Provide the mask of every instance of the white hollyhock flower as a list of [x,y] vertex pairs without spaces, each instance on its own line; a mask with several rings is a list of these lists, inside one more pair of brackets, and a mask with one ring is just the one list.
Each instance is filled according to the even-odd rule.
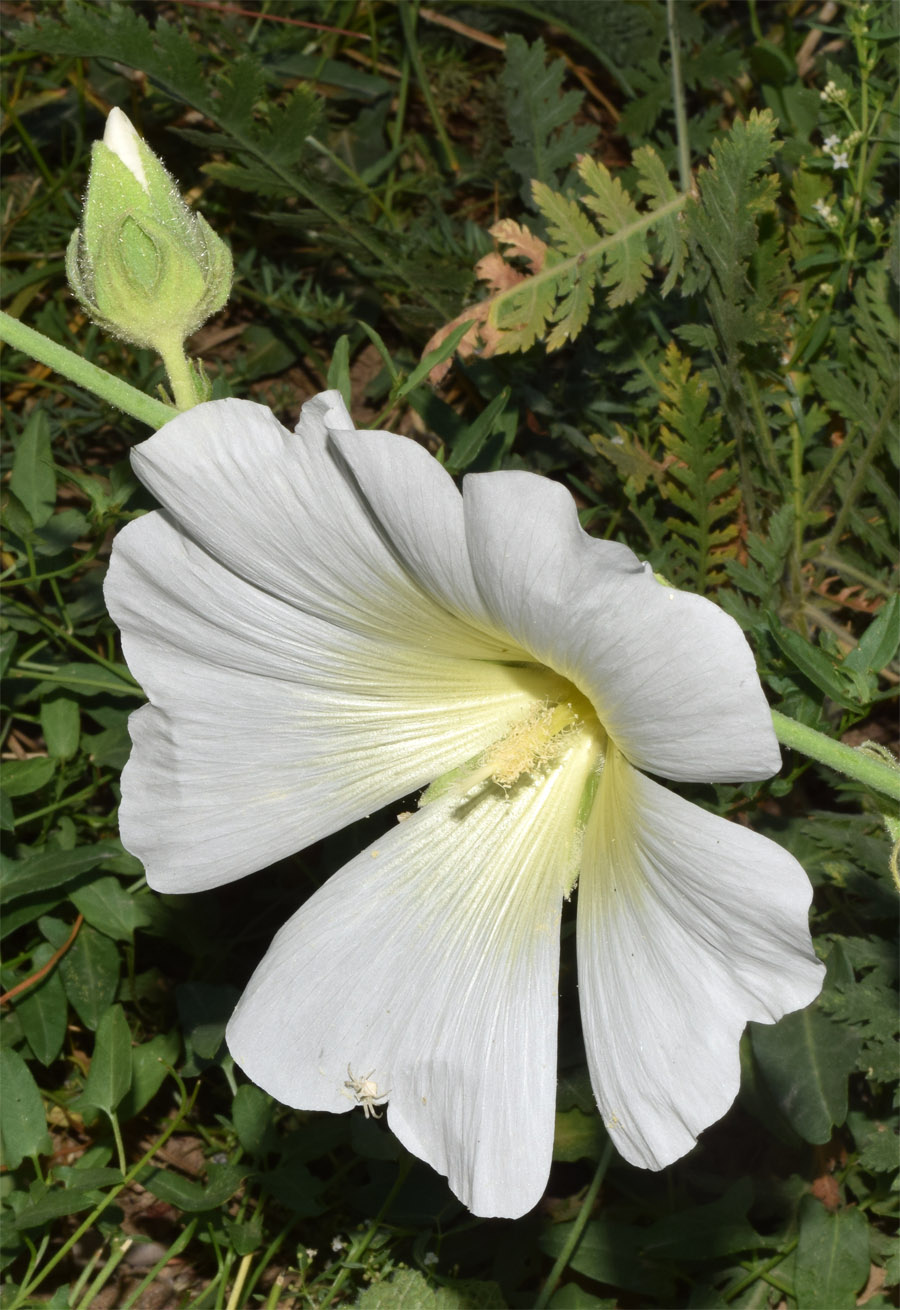
[[256,871],[429,782],[425,803],[332,877],[281,930],[248,986],[227,1030],[231,1052],[249,1076],[285,1103],[306,1109],[386,1111],[391,1128],[408,1149],[448,1176],[451,1188],[476,1214],[518,1217],[540,1199],[552,1160],[555,1078],[560,905],[580,875],[577,946],[583,1024],[594,1091],[610,1135],[625,1159],[655,1170],[680,1157],[731,1104],[739,1085],[738,1040],[747,1020],[770,1022],[814,999],[822,981],[806,923],[811,889],[798,863],[775,843],[688,803],[641,771],[679,782],[764,778],[779,768],[779,751],[750,650],[737,625],[708,600],[661,585],[625,546],[585,535],[569,493],[558,483],[521,471],[468,476],[461,495],[441,465],[413,442],[384,432],[357,432],[335,391],[310,400],[291,434],[263,407],[232,399],[195,407],[136,449],[133,465],[164,508],[128,525],[116,540],[106,593],[130,665],[151,701],[131,718],[134,752],[123,777],[122,837],[158,890],[196,892]]

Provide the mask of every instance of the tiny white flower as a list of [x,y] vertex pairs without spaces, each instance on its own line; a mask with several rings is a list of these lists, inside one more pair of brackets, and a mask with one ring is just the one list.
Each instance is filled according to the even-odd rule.
[[841,143],[841,139],[837,134],[832,134],[823,141],[823,148],[829,153],[833,152]]
[[338,1253],[346,1248],[347,1243],[342,1239],[340,1235],[336,1235],[331,1242],[331,1249],[333,1253]]
[[130,719],[134,748],[122,782],[121,833],[158,890],[188,892],[216,886],[266,866],[431,782],[420,808],[329,879],[281,930],[250,982],[228,1028],[228,1044],[239,1065],[274,1096],[295,1107],[341,1112],[381,1103],[399,1141],[446,1176],[455,1193],[477,1214],[518,1217],[539,1201],[550,1169],[554,1130],[559,932],[562,902],[578,880],[577,950],[582,1017],[593,1091],[616,1148],[632,1163],[657,1170],[683,1155],[732,1102],[740,1083],[739,1037],[748,1019],[768,1023],[814,999],[823,978],[808,932],[809,881],[783,847],[686,801],[660,782],[762,779],[780,768],[779,749],[749,646],[736,623],[709,601],[662,584],[624,545],[586,535],[571,496],[561,484],[520,470],[469,475],[461,494],[442,466],[412,441],[383,432],[357,432],[336,391],[307,402],[294,434],[256,404],[231,399],[193,407],[134,450],[134,468],[164,507],[129,524],[115,542],[106,595],[130,665],[151,701]]
[[423,1264],[426,1266],[433,1266],[439,1263],[439,1256],[434,1252],[428,1251],[423,1258]]
[[832,161],[834,170],[845,169],[849,167],[848,153],[844,152],[843,152],[833,154]]

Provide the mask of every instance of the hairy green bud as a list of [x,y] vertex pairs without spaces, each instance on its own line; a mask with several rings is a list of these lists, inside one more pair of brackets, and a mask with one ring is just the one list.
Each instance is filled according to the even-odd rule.
[[200,214],[191,211],[181,198],[175,181],[134,129],[125,114],[115,107],[109,114],[103,140],[95,143],[81,227],[75,230],[68,246],[66,263],[69,286],[94,321],[118,337],[165,354],[176,348],[227,301],[233,275],[230,251]]

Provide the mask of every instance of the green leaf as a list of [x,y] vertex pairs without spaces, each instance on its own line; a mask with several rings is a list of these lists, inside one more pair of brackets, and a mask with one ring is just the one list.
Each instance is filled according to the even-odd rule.
[[141,903],[141,898],[128,893],[115,877],[100,877],[73,892],[70,899],[89,924],[114,939],[129,941],[133,939],[135,929],[149,922],[150,916]]
[[263,1245],[264,1237],[262,1226],[259,1221],[242,1222],[225,1219],[224,1223],[225,1231],[231,1244],[237,1255],[242,1256],[249,1255]]
[[43,701],[40,710],[40,721],[48,752],[51,757],[64,761],[72,758],[77,753],[80,734],[80,713],[78,704],[75,700],[62,696],[54,696]]
[[143,1110],[160,1088],[168,1075],[167,1066],[173,1067],[178,1059],[181,1047],[180,1035],[175,1031],[155,1035],[151,1040],[132,1049],[132,1079],[131,1088],[119,1106],[119,1118],[125,1123]]
[[506,162],[522,180],[522,199],[530,200],[529,179],[535,179],[546,184],[556,184],[559,172],[569,169],[578,155],[593,149],[597,130],[591,125],[573,121],[584,99],[580,92],[561,90],[567,71],[565,60],[558,58],[548,61],[544,41],[539,37],[530,47],[519,34],[511,33],[506,38],[505,65],[501,78],[504,93],[507,127],[513,143],[505,153]]
[[95,1207],[102,1200],[102,1193],[90,1190],[77,1190],[58,1188],[49,1192],[33,1204],[23,1210],[16,1216],[15,1224],[16,1230],[26,1230],[45,1226],[59,1218]]
[[[113,942],[87,925],[83,925],[72,945],[60,961],[59,970],[68,998],[84,1024],[93,1031],[97,1029],[101,1019],[114,1000],[118,987],[120,968],[119,952]],[[53,943],[56,947],[62,944],[58,937],[68,936],[68,927],[63,925],[63,932],[53,934],[58,938]],[[41,920],[42,926],[49,921]]]
[[141,1175],[141,1184],[154,1195],[188,1213],[196,1213],[217,1208],[232,1196],[248,1173],[248,1168],[230,1164],[218,1165],[210,1163],[208,1170],[208,1185],[205,1187],[164,1169],[155,1169],[145,1176]]
[[197,1057],[202,1061],[214,1059],[222,1046],[227,1023],[239,998],[239,989],[227,984],[184,983],[177,986],[176,995],[179,1017],[190,1057]]
[[53,468],[49,418],[44,408],[35,408],[28,419],[17,446],[10,481],[10,488],[29,514],[35,527],[41,527],[51,516],[56,501],[56,480]]
[[[652,1297],[666,1305],[672,1305],[675,1285],[671,1267],[668,1262],[660,1263],[644,1250],[646,1229],[615,1221],[597,1220],[587,1225],[570,1261],[571,1268],[597,1282],[611,1284],[619,1288]],[[556,1224],[542,1236],[539,1244],[544,1253],[554,1258],[560,1254],[567,1243],[572,1223]]]
[[265,1153],[271,1135],[273,1104],[271,1097],[261,1089],[252,1084],[244,1084],[239,1087],[232,1103],[232,1119],[240,1144],[250,1155],[255,1157]]
[[819,689],[840,705],[851,709],[859,707],[859,699],[852,695],[851,687],[843,680],[830,657],[823,651],[798,633],[782,625],[773,612],[768,615],[770,632],[776,643],[789,660]]
[[3,762],[2,775],[3,791],[7,797],[16,797],[31,794],[45,785],[50,780],[56,767],[55,761],[46,757],[32,759],[7,761]]
[[631,197],[624,189],[619,178],[613,178],[605,166],[586,156],[579,162],[579,174],[590,192],[582,202],[600,218],[602,230],[608,233],[621,232],[632,226],[637,227],[632,236],[626,236],[607,252],[605,271],[601,279],[603,285],[612,288],[608,300],[610,306],[615,307],[635,300],[644,288],[652,270],[650,256],[645,234],[638,226],[640,215]]
[[572,1162],[585,1158],[598,1160],[607,1136],[598,1113],[587,1114],[576,1108],[556,1113],[553,1153],[553,1160]]
[[354,1303],[356,1310],[504,1310],[506,1302],[497,1283],[474,1280],[462,1280],[452,1285],[433,1288],[419,1271],[402,1269],[394,1272],[390,1278],[369,1287],[361,1292]]
[[32,669],[20,668],[12,672],[9,676],[37,680],[37,685],[30,694],[38,699],[64,688],[77,692],[81,697],[105,694],[143,699],[143,693],[135,682],[124,664],[116,664],[112,669],[93,662],[68,662],[49,668]]
[[455,474],[464,470],[476,459],[488,437],[497,429],[498,423],[506,407],[511,393],[510,388],[504,388],[485,408],[479,416],[454,441],[446,466],[448,472]]
[[[14,1001],[15,1011],[32,1052],[45,1067],[58,1057],[64,1042],[67,1028],[68,1008],[66,995],[59,973],[54,968],[39,982],[28,989]],[[32,955],[29,973],[37,972],[54,955],[54,948],[46,942],[38,946]]]
[[346,407],[350,412],[352,401],[352,391],[350,377],[350,337],[344,334],[336,341],[326,379],[328,387],[339,391]]
[[77,847],[71,850],[47,849],[36,852],[21,860],[16,861],[0,856],[0,875],[3,883],[4,899],[10,901],[19,897],[41,892],[58,886],[70,879],[95,867],[104,861],[122,855],[121,843],[109,841],[89,846]]
[[795,1131],[808,1142],[822,1144],[829,1140],[833,1125],[841,1125],[847,1116],[848,1076],[855,1068],[860,1041],[855,1033],[833,1022],[813,1007],[785,1015],[776,1025],[750,1024],[751,1043],[755,1059],[766,1083],[782,1113]]
[[79,1105],[90,1105],[112,1115],[130,1088],[132,1075],[132,1054],[131,1033],[121,1005],[113,1005],[104,1013],[97,1026],[94,1048],[88,1075]]
[[868,1226],[865,1216],[858,1209],[848,1209],[831,1215],[816,1198],[807,1195],[801,1204],[799,1241],[796,1254],[794,1291],[797,1305],[805,1310],[851,1310],[856,1304],[857,1295],[866,1284],[870,1266]]
[[747,1177],[736,1183],[719,1199],[711,1203],[682,1209],[658,1221],[647,1231],[643,1249],[646,1255],[661,1259],[702,1264],[708,1261],[751,1251],[764,1244],[764,1240],[748,1221],[747,1213],[754,1199],[752,1181]]
[[880,673],[894,657],[900,644],[900,596],[895,594],[883,605],[860,639],[857,647],[846,656],[843,662],[843,667],[862,674],[869,672]]
[[435,367],[452,356],[463,337],[472,325],[467,321],[456,326],[439,345],[425,355],[411,372],[394,394],[397,399],[404,397],[417,387]]
[[2,1143],[4,1165],[11,1170],[18,1168],[23,1159],[50,1149],[50,1137],[46,1127],[44,1108],[39,1090],[25,1062],[17,1052],[10,1048],[2,1048],[0,1052],[0,1082],[3,1092],[0,1102],[0,1136]]

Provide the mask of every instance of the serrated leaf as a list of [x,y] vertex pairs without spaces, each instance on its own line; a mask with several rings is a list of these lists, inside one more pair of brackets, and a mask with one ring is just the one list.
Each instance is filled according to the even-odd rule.
[[506,1303],[497,1283],[466,1280],[450,1285],[431,1287],[423,1275],[415,1270],[398,1270],[389,1279],[372,1285],[361,1292],[354,1303],[357,1310],[504,1310]]
[[[614,307],[633,301],[642,292],[652,270],[646,232],[640,225],[640,216],[632,200],[618,178],[613,178],[605,166],[586,156],[580,161],[578,171],[589,192],[582,202],[599,217],[604,234],[618,234],[619,240],[606,251],[605,270],[601,278],[602,285],[612,287],[608,299],[609,306]],[[637,228],[630,237],[625,231],[630,225]]]
[[[661,295],[666,296],[681,276],[687,254],[686,230],[683,216],[680,210],[659,215],[654,229],[662,264],[669,267],[661,289]],[[638,171],[638,187],[646,195],[650,197],[653,209],[660,209],[678,198],[678,194],[668,175],[664,163],[651,147],[643,146],[633,153],[633,163]]]
[[505,64],[501,79],[504,91],[507,125],[513,144],[505,153],[505,160],[523,181],[522,196],[529,200],[529,178],[549,184],[556,183],[559,171],[569,168],[577,155],[592,148],[596,137],[596,129],[587,124],[576,124],[572,121],[579,110],[583,97],[578,91],[563,92],[562,85],[567,72],[565,61],[560,58],[547,62],[545,44],[540,37],[530,47],[519,34],[511,33],[506,38]]

